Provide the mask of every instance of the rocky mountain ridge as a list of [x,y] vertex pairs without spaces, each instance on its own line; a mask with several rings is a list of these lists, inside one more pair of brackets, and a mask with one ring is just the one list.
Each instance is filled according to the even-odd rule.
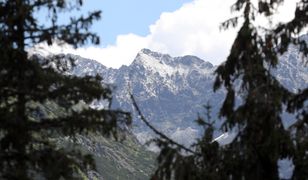
[[[58,55],[65,61],[70,58],[74,59],[76,65],[69,73],[74,75],[81,76],[89,75],[94,76],[98,74],[103,77],[103,83],[106,83],[114,87],[113,93],[114,93],[112,108],[119,108],[123,110],[131,112],[134,118],[132,129],[133,134],[138,138],[139,142],[144,143],[154,135],[139,119],[135,112],[130,99],[129,92],[133,94],[141,110],[153,126],[178,142],[187,146],[194,142],[194,140],[202,134],[202,129],[193,121],[199,116],[204,117],[205,110],[204,106],[208,103],[212,106],[211,112],[212,118],[215,122],[215,126],[219,128],[222,121],[218,117],[218,112],[225,96],[225,91],[223,88],[217,92],[213,92],[213,82],[215,77],[214,72],[217,67],[195,56],[171,57],[171,55],[154,52],[148,49],[143,49],[137,55],[133,62],[128,66],[123,66],[118,69],[107,68],[107,67],[94,60],[87,59],[71,54],[63,55]],[[153,162],[153,157],[149,159],[145,158],[150,155],[140,147],[134,143],[126,145],[116,144],[101,137],[92,136],[90,141],[85,137],[81,137],[80,143],[85,150],[93,153],[98,162],[105,161],[115,162],[114,166],[119,167],[117,172],[123,171],[128,172],[120,177],[136,177],[136,171],[139,177],[149,176],[150,168],[138,171],[134,167],[135,162]],[[280,62],[276,69],[271,70],[272,74],[286,87],[291,91],[295,92],[308,87],[308,73],[307,62],[304,62],[297,47],[291,45],[288,51],[280,56]],[[282,177],[292,174],[292,163],[286,159],[279,162],[283,168],[281,169]],[[231,141],[233,134],[222,134],[218,130],[215,135],[220,143],[227,143]],[[286,113],[282,115],[285,127],[290,126],[294,121],[294,116]],[[112,173],[105,173],[114,167],[101,166],[99,170],[102,177],[111,177]],[[132,154],[137,154],[133,159],[129,159],[130,156],[123,156],[131,147],[135,147],[137,151],[131,151]],[[104,108],[104,102],[94,102],[92,107],[99,108]],[[123,167],[123,163],[130,163],[130,168]],[[119,160],[120,156],[125,158]],[[304,37],[308,40],[308,36]],[[86,144],[90,142],[91,145]]]
[[[195,56],[171,57],[171,55],[154,52],[148,49],[142,49],[137,55],[131,65],[127,66],[123,66],[118,69],[108,68],[94,60],[85,59],[81,57],[72,55],[65,55],[74,57],[76,61],[76,66],[71,73],[80,76],[97,74],[103,77],[105,83],[111,84],[114,88],[113,108],[120,108],[130,112],[134,111],[129,95],[129,91],[134,95],[143,113],[154,126],[181,143],[188,145],[197,137],[201,134],[201,130],[194,121],[199,116],[203,116],[205,112],[204,106],[208,103],[212,106],[212,117],[217,127],[221,124],[221,120],[218,120],[218,112],[225,95],[223,89],[213,93],[213,82],[215,77],[214,72],[217,67]],[[301,60],[297,46],[290,46],[289,51],[281,56],[279,65],[272,72],[282,84],[291,91],[295,92],[308,86],[308,75],[307,64]],[[134,112],[133,131],[142,144],[153,135],[138,118]],[[287,120],[286,126],[292,123]],[[96,106],[100,106],[99,101]]]

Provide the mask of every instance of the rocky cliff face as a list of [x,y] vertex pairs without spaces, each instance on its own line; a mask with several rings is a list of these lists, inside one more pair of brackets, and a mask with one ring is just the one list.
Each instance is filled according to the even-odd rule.
[[[201,130],[194,121],[199,116],[204,116],[205,110],[204,106],[208,103],[213,107],[211,113],[217,127],[222,123],[218,118],[217,114],[225,95],[224,89],[218,91],[214,93],[212,88],[215,76],[214,72],[216,68],[212,64],[194,56],[174,57],[149,50],[150,49],[144,49],[139,52],[131,65],[122,67],[118,69],[107,68],[96,61],[72,55],[68,55],[75,58],[77,66],[73,69],[72,73],[79,76],[100,74],[104,79],[104,82],[110,84],[115,88],[114,93],[113,108],[120,108],[130,112],[134,112],[131,101],[129,97],[129,92],[132,92],[142,111],[147,118],[155,127],[181,143],[188,145],[194,139],[200,135]],[[308,70],[307,66],[300,57],[298,49],[294,46],[290,46],[289,51],[281,56],[277,69],[273,69],[272,73],[277,77],[279,81],[291,91],[295,92],[308,86]],[[136,113],[134,117],[133,128],[133,132],[141,142],[145,142],[152,135],[148,128],[137,118]],[[290,115],[285,114],[286,126],[292,123]],[[103,106],[98,101],[94,106]]]

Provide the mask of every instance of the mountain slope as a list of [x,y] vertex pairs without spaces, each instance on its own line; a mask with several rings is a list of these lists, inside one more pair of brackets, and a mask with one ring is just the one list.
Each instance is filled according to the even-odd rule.
[[[129,90],[133,93],[141,109],[146,116],[156,127],[182,143],[187,144],[191,143],[180,137],[186,134],[190,135],[193,140],[200,132],[196,129],[200,128],[194,122],[199,113],[205,113],[204,106],[209,100],[213,106],[213,114],[217,112],[220,103],[225,94],[221,91],[214,93],[212,89],[212,85],[214,77],[213,74],[215,67],[211,64],[202,60],[195,56],[171,57],[169,55],[153,52],[147,49],[142,49],[130,66],[123,66],[118,69],[109,69],[92,60],[85,59],[75,56],[77,66],[73,69],[72,73],[81,76],[98,74],[104,77],[104,81],[115,86],[113,105],[114,108],[120,108],[133,113],[133,108],[129,96]],[[151,134],[145,125],[136,118],[133,124],[133,131],[141,142],[144,142]]]
[[[147,49],[144,49],[139,52],[131,65],[127,66],[123,66],[118,69],[108,68],[94,60],[86,59],[79,56],[71,55],[62,55],[63,61],[69,58],[75,59],[76,66],[69,73],[79,76],[91,75],[93,76],[97,74],[103,77],[103,82],[111,85],[115,88],[112,108],[119,108],[133,113],[134,121],[133,120],[132,132],[142,144],[154,135],[137,117],[135,113],[129,96],[129,92],[133,93],[137,101],[140,108],[149,121],[158,129],[181,144],[189,145],[202,133],[202,129],[193,121],[199,116],[204,116],[205,110],[203,106],[209,103],[212,107],[211,115],[216,127],[220,127],[222,120],[218,120],[218,112],[225,95],[224,89],[218,91],[214,93],[212,89],[213,86],[215,66],[194,56],[172,57],[166,54],[157,53]],[[138,179],[138,177],[148,177],[151,167],[147,167],[153,160],[153,156],[146,152],[143,153],[144,148],[135,148],[141,146],[132,141],[128,141],[128,144],[118,144],[94,135],[90,137],[81,137],[80,143],[86,152],[92,152],[99,163],[98,169],[105,175],[102,177],[112,177],[116,174],[120,174],[120,178],[129,178]],[[298,48],[294,46],[290,46],[289,50],[280,57],[280,62],[276,69],[272,69],[272,74],[286,87],[291,91],[294,92],[308,87],[308,70],[307,66],[300,57]],[[230,142],[235,134],[222,134],[218,130],[215,135],[219,138],[216,139],[222,144]],[[283,117],[285,128],[294,122],[294,116],[284,112]],[[93,107],[100,108],[104,107],[104,102],[94,102]],[[289,165],[284,165],[283,169],[287,169]],[[238,103],[240,103],[240,96],[238,96]],[[133,142],[133,148],[129,145]],[[113,171],[116,166],[117,171]],[[308,35],[304,38],[308,39]]]
[[[76,58],[77,66],[73,69],[72,73],[79,76],[100,74],[104,79],[104,82],[111,84],[115,86],[113,103],[113,108],[120,108],[130,112],[134,112],[129,96],[129,91],[133,93],[143,113],[154,126],[181,143],[188,145],[192,143],[192,140],[199,136],[202,132],[200,128],[194,121],[198,115],[203,116],[205,112],[204,106],[208,103],[212,106],[212,110],[211,114],[217,128],[222,123],[217,115],[226,92],[222,89],[214,93],[212,89],[215,76],[213,74],[216,68],[210,63],[193,56],[173,57],[146,49],[144,49],[139,52],[131,65],[127,66],[123,66],[118,69],[107,68],[94,60],[85,59],[80,57],[71,55]],[[293,92],[308,87],[308,71],[307,67],[301,59],[297,47],[291,46],[288,52],[281,56],[278,68],[271,71],[283,85]],[[139,141],[143,142],[153,135],[145,125],[135,118],[133,122],[133,132],[138,137]],[[285,117],[286,127],[292,123],[290,115],[286,114]],[[216,136],[221,135],[217,132]],[[238,98],[240,103],[240,96]]]
[[[90,133],[86,135],[77,135],[75,140],[57,135],[53,135],[53,137],[47,136],[60,147],[65,147],[65,149],[79,149],[85,154],[91,154],[96,164],[96,171],[84,172],[80,172],[84,177],[86,179],[110,180],[114,179],[119,180],[135,179],[138,180],[149,179],[154,169],[155,163],[155,154],[149,151],[142,145],[138,142],[134,135],[126,131],[119,131],[119,136],[120,140],[117,141],[112,138],[106,138],[99,134]],[[37,114],[33,114],[33,120],[38,116],[50,117],[50,118],[65,114],[65,110],[59,108],[55,103],[48,102],[44,104],[31,104],[38,109]]]

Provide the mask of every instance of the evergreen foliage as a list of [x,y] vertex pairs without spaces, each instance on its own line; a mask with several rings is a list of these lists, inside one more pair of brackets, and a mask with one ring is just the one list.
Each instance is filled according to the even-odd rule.
[[[246,180],[279,179],[278,167],[277,163],[279,159],[290,158],[295,166],[292,178],[297,180],[308,179],[308,125],[307,108],[308,89],[296,93],[291,92],[280,84],[270,72],[279,63],[278,57],[286,51],[291,43],[298,46],[303,56],[303,61],[307,61],[307,44],[298,35],[307,28],[308,20],[308,0],[301,0],[297,5],[294,19],[286,23],[281,23],[271,29],[261,29],[255,26],[254,22],[260,15],[268,18],[275,13],[277,7],[282,4],[284,0],[273,0],[269,1],[259,0],[258,7],[254,6],[250,0],[237,0],[231,10],[244,13],[242,15],[228,20],[222,24],[222,28],[227,29],[233,26],[237,26],[239,19],[243,22],[225,63],[221,64],[216,71],[216,80],[214,84],[214,91],[222,87],[228,91],[219,115],[226,120],[221,129],[227,131],[236,130],[238,133],[235,138],[229,145],[219,146],[217,142],[213,141],[213,126],[202,119],[197,121],[205,127],[205,133],[202,139],[195,144],[195,153],[187,153],[180,147],[170,143],[163,139],[156,140],[162,149],[158,159],[159,166],[152,179],[241,179]],[[296,115],[296,123],[287,129],[283,126],[281,115],[284,110]],[[243,103],[235,107],[235,95],[241,95]],[[240,81],[240,89],[238,87]]]
[[[119,125],[130,125],[130,114],[117,110],[111,110],[107,107],[100,110],[92,109],[88,106],[95,100],[104,100],[111,104],[111,89],[106,86],[102,86],[100,77],[77,77],[69,75],[65,72],[75,63],[72,61],[65,65],[57,57],[43,60],[37,57],[30,58],[25,50],[33,44],[46,41],[51,45],[53,39],[62,40],[77,47],[88,42],[99,44],[99,37],[88,31],[92,22],[100,18],[100,11],[92,12],[87,17],[72,18],[67,25],[59,25],[57,20],[60,12],[66,12],[82,6],[83,0],[70,1],[62,0],[0,0],[0,52],[1,56],[0,65],[0,179],[20,180],[27,179],[80,179],[77,174],[81,170],[85,172],[95,167],[94,161],[90,156],[82,154],[77,150],[68,150],[55,145],[55,138],[59,136],[68,136],[72,138],[78,133],[97,132],[107,136],[116,136]],[[43,115],[39,105],[56,104],[61,113],[54,117],[48,117]],[[45,24],[39,24],[35,13],[44,8],[48,10],[50,21]]]

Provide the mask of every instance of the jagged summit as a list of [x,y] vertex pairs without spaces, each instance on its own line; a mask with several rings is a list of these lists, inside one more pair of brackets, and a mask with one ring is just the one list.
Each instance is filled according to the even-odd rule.
[[156,72],[163,77],[167,75],[171,76],[177,74],[186,75],[191,73],[189,72],[195,71],[201,74],[208,74],[213,72],[214,66],[209,62],[207,62],[195,56],[189,55],[188,55],[181,57],[172,57],[168,54],[164,54],[152,51],[148,49],[142,49],[137,55],[135,59],[131,65],[129,66],[134,67],[135,67],[139,69],[141,68],[151,72]]
[[[145,48],[141,50],[140,51],[137,55],[133,63],[137,63],[135,61],[140,62],[138,63],[149,60],[150,61],[157,61],[161,64],[164,64],[172,66],[179,64],[186,65],[186,66],[197,65],[201,66],[204,65],[209,66],[207,67],[211,68],[214,66],[209,62],[205,61],[196,56],[190,55],[181,56],[177,57],[172,57],[168,54],[165,54],[153,51]],[[139,58],[142,58],[142,61],[137,61],[141,59]]]
[[192,66],[190,65],[196,64],[204,67],[205,68],[213,68],[214,66],[214,65],[207,61],[205,61],[196,56],[191,55],[187,55],[182,57],[177,57],[176,60],[177,61],[182,64],[189,66]]
[[142,49],[141,49],[139,53],[138,52],[137,56],[140,54],[144,54],[155,58],[156,59],[167,59],[172,57],[170,55],[157,52],[151,50],[146,48]]

